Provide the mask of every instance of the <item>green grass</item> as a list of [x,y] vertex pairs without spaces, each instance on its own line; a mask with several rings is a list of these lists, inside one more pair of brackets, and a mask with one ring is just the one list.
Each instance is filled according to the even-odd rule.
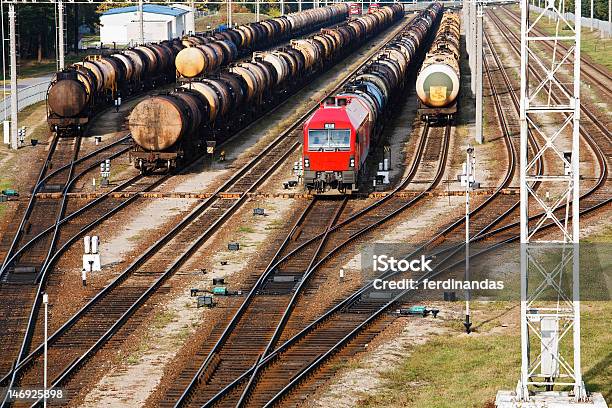
[[[33,60],[21,60],[19,64],[18,77],[22,78],[27,77],[35,77],[55,72],[56,70],[56,61],[53,59],[45,59],[40,62]],[[83,59],[85,55],[81,54],[82,55],[65,55],[65,65],[68,65]]]
[[246,226],[242,226],[238,228],[238,232],[245,233],[253,233],[255,232],[254,228]]
[[268,226],[265,227],[265,230],[272,230],[279,229],[283,228],[284,224],[284,221],[282,220],[274,220],[270,222]]
[[[227,16],[226,13],[219,13],[215,14],[202,17],[196,19],[195,23],[196,31],[205,31],[208,26],[214,28],[222,24],[226,24],[227,20]],[[256,13],[238,13],[234,12],[232,15],[232,20],[234,24],[244,24],[256,21]],[[260,20],[268,19],[270,16],[264,13],[260,13]]]
[[[399,367],[389,370],[384,376],[384,386],[379,392],[362,400],[359,406],[366,407],[433,407],[438,408],[453,407],[491,407],[497,391],[501,389],[514,389],[518,378],[520,362],[520,335],[518,330],[508,329],[504,335],[491,333],[471,336],[460,335],[461,326],[456,324],[451,334],[434,336],[425,344],[414,347],[411,354],[405,358]],[[612,302],[584,302],[582,313],[582,356],[584,379],[588,389],[592,391],[602,392],[608,401],[612,398],[611,378],[612,342],[612,321],[609,317],[612,310]],[[497,324],[490,323],[481,327],[482,332]]]
[[[496,392],[501,389],[514,389],[518,380],[520,361],[520,334],[518,328],[518,302],[475,302],[471,306],[489,321],[481,323],[475,317],[475,323],[478,334],[469,337],[461,334],[463,329],[459,321],[443,322],[449,333],[433,336],[424,344],[413,347],[400,365],[387,371],[383,377],[383,384],[378,392],[363,399],[358,406],[365,407],[424,407],[428,408],[463,407],[493,407]],[[612,303],[608,293],[603,301],[583,300],[581,307],[582,347],[581,351],[583,376],[587,389],[592,392],[601,392],[608,403],[612,400]],[[597,256],[590,256],[586,253],[581,254],[581,260],[587,269],[609,273],[612,268],[605,249],[600,246]],[[581,279],[583,293],[599,290],[606,290],[605,279],[600,276],[588,283]],[[612,242],[612,225],[599,232],[588,237],[588,242],[605,243]],[[517,320],[513,326],[499,331],[502,320],[507,322],[510,312]],[[600,269],[589,267],[589,260],[583,258],[592,258],[594,262],[601,262]],[[532,341],[532,349],[539,349],[535,337]],[[562,350],[568,351],[569,343],[562,342]]]
[[177,316],[176,312],[166,310],[157,313],[154,317],[152,325],[155,329],[161,329],[165,327],[169,324],[174,320],[175,320]]

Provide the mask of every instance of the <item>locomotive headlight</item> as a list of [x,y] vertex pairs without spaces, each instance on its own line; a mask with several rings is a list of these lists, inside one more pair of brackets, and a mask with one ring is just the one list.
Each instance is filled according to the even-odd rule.
[[349,167],[354,168],[355,166],[355,159],[354,157],[350,157],[350,160]]
[[309,168],[310,166],[310,162],[308,157],[305,157],[304,160],[304,168]]

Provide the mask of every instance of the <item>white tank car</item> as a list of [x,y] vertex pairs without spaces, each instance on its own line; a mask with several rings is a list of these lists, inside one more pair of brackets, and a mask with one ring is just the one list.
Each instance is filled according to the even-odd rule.
[[437,33],[431,48],[425,58],[417,78],[416,85],[417,94],[423,105],[434,108],[441,108],[451,106],[455,101],[459,92],[460,82],[459,57],[460,22],[458,14],[447,12],[443,16]]

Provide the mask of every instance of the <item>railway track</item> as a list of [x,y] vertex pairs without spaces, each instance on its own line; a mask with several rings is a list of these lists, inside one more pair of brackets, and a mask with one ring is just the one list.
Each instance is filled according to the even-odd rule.
[[[6,253],[0,273],[0,279],[6,282],[33,282],[37,281],[43,268],[52,254],[57,243],[55,230],[64,218],[66,212],[71,213],[77,210],[68,209],[69,204],[67,194],[74,186],[76,182],[97,169],[99,165],[107,159],[113,159],[129,151],[129,136],[126,136],[79,159],[75,157],[74,164],[70,162],[38,182],[27,205],[22,223],[25,226],[13,234],[13,243]],[[30,272],[24,277],[18,278],[13,270],[25,267],[30,268]],[[40,193],[53,192],[60,194],[60,198],[40,197]],[[57,184],[58,178],[66,177],[67,173],[71,174],[61,184]]]
[[[298,330],[303,326],[297,307],[303,299],[304,291],[313,291],[310,282],[315,279],[314,271],[330,260],[342,249],[376,227],[388,221],[416,203],[439,184],[442,178],[447,157],[451,125],[440,128],[424,127],[413,165],[405,178],[393,192],[402,191],[418,175],[423,178],[427,173],[430,180],[429,187],[412,199],[403,199],[390,195],[363,209],[347,216],[333,226],[329,226],[322,232],[302,241],[290,252],[281,257],[282,248],[269,259],[273,260],[249,294],[214,346],[209,350],[206,358],[196,370],[193,363],[184,370],[175,386],[168,391],[163,402],[163,406],[207,406],[219,403],[223,405],[244,404],[260,397],[258,364],[270,354],[278,343],[287,336],[287,332]],[[315,262],[309,262],[307,267],[301,266],[302,278],[295,286],[290,304],[284,309],[283,316],[275,327],[264,330],[261,326],[256,331],[267,343],[265,349],[259,348],[247,360],[240,349],[234,348],[227,352],[229,340],[240,336],[240,330],[235,329],[243,322],[248,320],[249,296],[255,296],[263,290],[263,286],[282,265],[308,259],[315,247],[318,258]],[[300,361],[291,361],[284,364],[278,375],[269,381],[277,385],[288,379],[293,371],[300,366]],[[332,330],[338,336],[349,326],[346,322],[337,324]],[[248,368],[249,377],[236,377],[237,367]],[[324,343],[335,337],[325,331],[321,338]],[[185,378],[189,379],[188,386],[180,393],[180,387],[186,383]],[[289,243],[296,228],[284,240]],[[361,312],[352,311],[357,318]],[[362,303],[359,308],[371,307]],[[269,390],[269,384],[262,386]],[[270,311],[275,306],[271,302]],[[269,324],[263,321],[260,326]],[[244,343],[250,338],[245,336]],[[197,354],[203,354],[201,349]]]
[[[35,195],[46,187],[55,185],[54,190],[67,191],[69,186],[89,169],[97,167],[100,162],[98,156],[106,151],[111,152],[104,159],[120,153],[125,147],[121,144],[126,140],[121,139],[77,159],[71,143],[61,149],[71,151],[62,153],[62,160],[54,159],[55,148],[53,144],[63,142],[54,140],[40,175],[24,211],[24,216],[11,243],[6,245],[5,258],[0,274],[0,297],[4,300],[0,306],[0,323],[5,330],[0,331],[0,346],[4,347],[0,363],[0,372],[5,373],[9,371],[18,354],[19,342],[15,339],[20,339],[25,332],[28,320],[28,314],[35,299],[37,286],[34,282],[51,256],[52,243],[56,242],[54,233],[54,216],[59,217],[65,206],[62,200],[42,200]],[[5,239],[9,240],[10,232],[6,232]],[[65,189],[61,184],[57,182],[65,182]],[[82,168],[86,168],[81,172],[77,172]],[[72,156],[68,160],[65,156]]]
[[[314,370],[341,348],[345,348],[344,355],[354,353],[358,346],[346,347],[350,340],[359,336],[362,341],[370,341],[384,320],[382,312],[388,309],[407,294],[406,290],[396,295],[383,308],[361,309],[367,316],[358,327],[350,325],[351,318],[338,319],[334,317],[345,311],[353,305],[362,303],[367,291],[364,287],[311,324],[274,351],[262,358],[251,369],[240,376],[206,405],[211,405],[219,401],[238,406],[245,404],[256,406],[271,406],[282,401],[283,404],[296,405],[303,401],[305,395],[310,395],[323,380],[331,375],[330,370],[321,369],[316,380],[308,382],[307,378],[314,377]],[[475,235],[474,241],[495,237],[501,240],[478,251],[473,257],[481,256],[492,249],[517,240],[517,231],[510,232],[510,227],[518,228],[518,223],[507,224],[495,230],[491,230],[501,220],[509,216],[519,202],[514,202],[500,216],[487,210],[486,222],[473,224],[478,231]],[[428,277],[435,277],[462,264],[464,258],[455,250],[436,265],[434,274]],[[596,156],[602,167],[598,185],[605,180],[606,171],[605,156],[595,150]],[[591,211],[609,203],[608,199],[593,204],[587,203],[587,208],[583,208],[583,213]],[[259,394],[248,390],[253,388],[253,382],[258,372],[263,379],[259,381]],[[299,395],[289,396],[289,392],[302,381],[306,383],[301,389]],[[510,141],[507,145],[511,152],[515,163],[515,149]],[[512,89],[508,78],[504,71],[504,81],[507,88]],[[235,391],[247,381],[246,389],[239,394]],[[582,196],[581,204],[586,202],[592,189]],[[345,330],[343,338],[336,333],[342,326]],[[445,232],[451,232],[461,221],[447,228]],[[438,235],[428,243],[432,246],[440,236]],[[498,100],[496,104],[503,117],[503,110]],[[511,177],[513,171],[509,171],[503,184]],[[484,208],[488,201],[476,209]],[[499,63],[499,57],[495,56],[496,62]],[[487,67],[488,76],[492,71]],[[505,130],[507,140],[509,131]],[[353,343],[363,344],[360,340]],[[271,390],[278,390],[275,395]],[[493,80],[489,79],[494,88]],[[236,395],[242,395],[239,400]],[[311,361],[305,364],[304,360]],[[235,404],[229,401],[239,402]]]
[[[247,194],[252,191],[270,175],[299,144],[297,131],[300,121],[277,137],[271,144],[249,163],[232,176],[214,195],[199,206],[170,232],[159,240],[115,280],[69,320],[49,339],[50,343],[66,338],[78,338],[78,327],[90,329],[81,319],[89,313],[109,314],[107,309],[96,306],[112,293],[116,293],[117,299],[122,299],[123,313],[112,308],[111,315],[119,317],[112,322],[102,318],[99,326],[111,325],[105,332],[100,326],[95,332],[104,334],[94,339],[92,333],[80,334],[92,346],[88,348],[77,340],[74,353],[81,356],[74,359],[66,368],[55,367],[55,385],[63,383],[76,373],[81,366],[85,362],[120,329],[129,318],[159,287],[196,249],[248,198]],[[154,279],[149,281],[150,286],[140,285],[141,295],[131,304],[118,290],[123,282],[138,279],[140,267],[151,267],[160,268],[156,261],[169,266]],[[17,363],[16,367],[3,380],[3,384],[10,380],[10,385],[35,380],[32,368],[39,364],[43,345],[39,345]],[[251,184],[247,189],[242,181],[245,177],[250,178]],[[317,108],[318,104],[302,117],[302,122]],[[382,45],[369,52],[368,58],[380,49]],[[345,75],[347,80],[359,68]],[[60,363],[65,362],[67,353],[63,353]],[[169,248],[173,239],[175,243],[173,250]],[[408,22],[399,26],[397,31],[401,30]],[[197,219],[206,220],[196,225]],[[343,84],[339,84],[332,92],[336,91]],[[170,255],[176,260],[171,263]],[[205,231],[202,235],[194,232]],[[191,226],[191,231],[183,232]],[[164,253],[161,248],[168,248]],[[223,196],[235,198],[219,198]],[[182,253],[177,259],[177,253]],[[132,280],[125,279],[132,276]],[[176,249],[181,247],[181,252]]]
[[[186,261],[247,199],[247,194],[267,178],[285,159],[299,143],[292,137],[280,137],[274,145],[265,150],[221,187],[217,191],[214,196],[202,202],[184,219],[140,256],[114,280],[101,291],[48,339],[49,355],[49,378],[53,379],[53,387],[62,384],[67,388],[70,395],[76,395],[81,387],[77,380],[71,383],[70,379],[89,358],[116,333],[150,296],[158,290],[168,278],[174,274]],[[13,373],[21,386],[33,386],[39,383],[38,369],[42,366],[42,347],[38,346],[16,368]],[[224,193],[235,192],[235,185],[246,173],[258,172],[259,176],[247,191],[243,191],[238,198],[218,198]],[[123,336],[127,336],[134,325],[130,325]],[[263,156],[269,161],[262,161]]]
[[[585,77],[588,81],[597,86],[602,93],[606,101],[612,96],[612,76],[608,70],[599,66],[588,58],[582,57],[581,55],[581,75]],[[499,8],[520,28],[520,16],[503,6]],[[566,53],[568,49],[561,41],[556,46]],[[534,31],[538,36],[546,36],[547,34],[536,28]],[[546,45],[547,49],[551,51],[553,50],[553,45],[547,42]]]
[[[211,355],[201,375],[208,379],[197,391],[197,403],[201,405],[217,391],[233,379],[232,373],[238,370],[245,370],[258,360],[274,343],[278,334],[275,328],[283,323],[310,268],[317,260],[329,235],[330,228],[337,222],[348,200],[345,196],[341,199],[313,199],[302,214],[248,295],[241,309],[240,318],[231,321],[231,329],[227,328],[221,342],[215,345],[215,353]],[[194,372],[200,362],[194,360],[194,365],[188,368],[171,391],[160,406],[172,406],[182,387],[188,385],[191,378],[189,374]],[[315,246],[311,245],[297,256],[291,256],[303,243],[322,233]],[[282,263],[278,261],[287,257]]]
[[[604,122],[586,106],[582,105],[581,110],[587,120],[581,120],[579,129],[581,137],[588,145],[596,157],[600,171],[599,172],[600,176],[595,180],[595,184],[590,190],[589,197],[602,187],[608,176],[608,161],[612,154],[612,136],[607,123]],[[519,39],[514,31],[503,30],[501,26],[502,22],[495,14],[489,13],[490,19],[494,24],[516,55],[520,57],[520,52],[518,48]],[[542,74],[535,70],[531,71],[537,79],[542,78]],[[489,37],[486,42],[491,43]],[[495,53],[497,59],[499,60],[499,56]],[[565,85],[561,85],[566,89]],[[598,197],[601,199],[606,197]]]

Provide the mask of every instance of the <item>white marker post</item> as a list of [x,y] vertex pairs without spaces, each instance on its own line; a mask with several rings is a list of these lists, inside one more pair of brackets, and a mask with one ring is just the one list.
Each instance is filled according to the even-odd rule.
[[42,299],[44,306],[44,381],[44,387],[43,404],[44,408],[48,407],[47,406],[47,381],[48,377],[47,373],[48,369],[48,293],[43,293]]

